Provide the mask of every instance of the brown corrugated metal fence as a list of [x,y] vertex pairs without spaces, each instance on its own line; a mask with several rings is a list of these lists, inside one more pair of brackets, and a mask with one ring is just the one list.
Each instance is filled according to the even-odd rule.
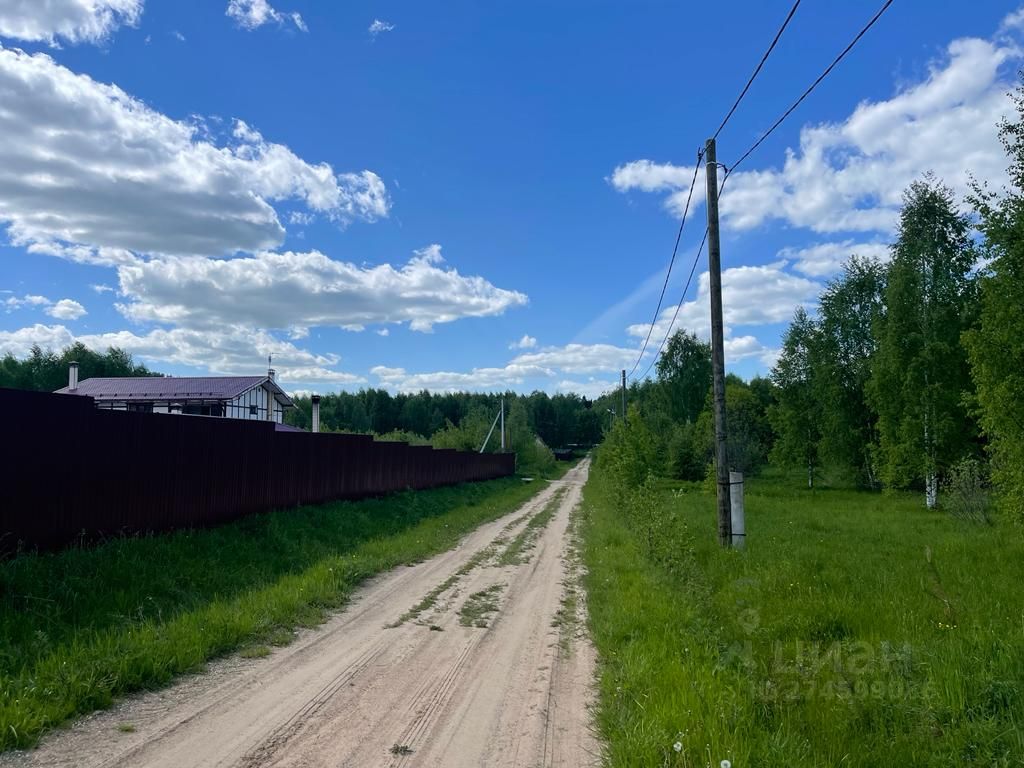
[[514,454],[482,454],[374,441],[370,436],[276,431],[270,422],[97,410],[89,397],[0,389],[0,419],[5,433],[0,443],[0,551],[8,553],[19,547],[52,548],[75,540],[127,533],[216,525],[256,512],[304,504],[367,497],[410,488],[421,489],[512,475],[515,467]]

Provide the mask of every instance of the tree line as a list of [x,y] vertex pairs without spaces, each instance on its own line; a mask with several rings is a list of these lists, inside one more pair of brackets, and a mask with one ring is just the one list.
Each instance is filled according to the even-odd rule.
[[[943,181],[928,173],[906,190],[888,261],[852,255],[821,293],[814,315],[799,307],[783,337],[781,353],[769,376],[744,382],[731,375],[725,384],[730,464],[748,474],[767,463],[803,471],[810,487],[827,479],[869,488],[910,489],[922,492],[928,507],[939,505],[940,488],[955,481],[976,488],[996,487],[1001,506],[1014,519],[1024,522],[1024,90],[1013,95],[1018,114],[1000,124],[1000,136],[1009,160],[1009,186],[998,191],[975,179],[963,211]],[[642,483],[644,471],[664,472],[678,478],[697,479],[707,474],[713,458],[710,401],[710,348],[691,334],[677,331],[657,365],[657,377],[629,388],[631,424],[611,433],[609,460],[632,486]],[[596,402],[598,410],[616,409],[619,395],[610,394]]]
[[[519,420],[547,445],[556,448],[574,444],[595,444],[601,440],[604,425],[592,402],[576,394],[549,394],[538,391],[528,395],[513,393],[432,393],[425,390],[418,393],[391,393],[384,389],[369,388],[354,392],[341,392],[323,395],[320,404],[321,429],[373,433],[380,435],[404,434],[415,440],[427,439],[459,427],[475,426],[470,431],[474,436],[482,430],[476,445],[477,450],[499,411],[501,400],[505,400],[507,426]],[[307,430],[311,425],[311,401],[308,394],[293,398],[297,407],[287,415],[287,422]]]
[[104,353],[95,352],[78,342],[59,352],[44,350],[38,345],[33,345],[25,358],[20,360],[8,351],[0,360],[0,387],[16,389],[51,392],[67,386],[69,364],[74,361],[79,363],[79,380],[96,377],[154,376],[161,375],[150,370],[143,364],[134,362],[131,354],[121,349],[112,347]]

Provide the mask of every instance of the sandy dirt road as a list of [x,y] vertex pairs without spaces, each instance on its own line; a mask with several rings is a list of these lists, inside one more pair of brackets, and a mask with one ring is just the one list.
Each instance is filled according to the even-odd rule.
[[573,543],[575,514],[589,466],[586,460],[518,510],[473,532],[455,549],[417,565],[392,571],[368,583],[341,614],[261,660],[230,659],[213,664],[208,674],[190,677],[166,690],[130,697],[111,710],[85,717],[69,729],[51,733],[36,750],[0,756],[0,766],[179,768],[206,766],[270,767],[473,766],[590,766],[599,764],[599,748],[590,727],[594,651],[582,632],[582,603]]

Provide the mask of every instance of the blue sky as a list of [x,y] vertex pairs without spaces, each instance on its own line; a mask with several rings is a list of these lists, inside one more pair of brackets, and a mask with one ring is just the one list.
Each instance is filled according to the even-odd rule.
[[[339,388],[575,390],[594,396],[632,365],[653,313],[697,148],[714,131],[791,5],[734,0],[716,5],[708,34],[696,6],[671,2],[341,3],[300,0],[57,0],[48,4],[0,0],[0,229],[0,350],[22,355],[32,343],[58,348],[77,339],[97,348],[120,345],[163,373],[262,371],[269,353],[289,389],[327,391]],[[722,205],[728,367],[744,376],[767,372],[792,309],[812,305],[820,287],[850,252],[885,256],[903,187],[930,169],[963,195],[969,171],[1000,184],[1005,163],[994,130],[1023,57],[1024,17],[1015,4],[933,2],[898,0],[846,60],[730,181]],[[748,96],[719,138],[718,158],[728,166],[813,79],[875,12],[881,2],[804,2]],[[656,349],[689,269],[705,216],[701,185],[653,339]],[[682,326],[706,336],[708,307],[698,276],[679,315]]]

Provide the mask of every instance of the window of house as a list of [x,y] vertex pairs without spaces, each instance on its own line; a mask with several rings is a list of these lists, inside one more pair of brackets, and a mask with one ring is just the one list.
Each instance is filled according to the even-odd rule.
[[249,406],[249,414],[254,416],[258,414],[258,410],[257,405],[253,404]]
[[209,405],[187,405],[184,409],[184,413],[190,415],[196,415],[222,417],[224,414],[224,410],[222,404],[213,404]]

